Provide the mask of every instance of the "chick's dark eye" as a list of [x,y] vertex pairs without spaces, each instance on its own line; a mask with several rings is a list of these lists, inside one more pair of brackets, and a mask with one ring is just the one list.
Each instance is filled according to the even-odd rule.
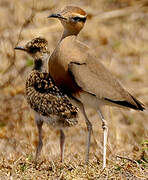
[[72,18],[73,20],[79,22],[77,21],[81,22],[85,22],[86,21],[86,17],[80,17],[76,16]]
[[29,52],[31,53],[35,53],[40,51],[40,48],[38,47],[30,47]]

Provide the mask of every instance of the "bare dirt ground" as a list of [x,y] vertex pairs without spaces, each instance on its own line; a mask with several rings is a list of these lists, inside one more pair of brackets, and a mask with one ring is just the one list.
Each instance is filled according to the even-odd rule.
[[11,179],[61,179],[65,180],[106,179],[148,179],[148,113],[131,110],[122,110],[118,108],[104,107],[104,113],[109,125],[109,132],[107,152],[107,168],[102,172],[102,145],[103,134],[100,121],[97,114],[92,109],[88,109],[88,115],[93,125],[93,136],[91,146],[90,162],[88,166],[84,165],[85,153],[86,127],[81,113],[78,126],[66,130],[65,162],[62,165],[59,160],[59,132],[44,124],[43,129],[44,129],[43,136],[44,146],[36,168],[33,162],[38,138],[37,129],[34,122],[34,114],[28,106],[24,97],[24,91],[25,79],[28,73],[31,69],[32,60],[29,56],[20,52],[14,53],[14,47],[18,44],[23,45],[31,39],[39,36],[46,37],[49,43],[49,48],[52,52],[62,34],[62,26],[57,20],[47,19],[48,15],[59,10],[66,5],[73,4],[82,7],[88,14],[88,19],[85,27],[80,34],[78,38],[94,49],[94,53],[103,64],[117,77],[127,90],[148,106],[148,5],[147,1],[137,0],[84,0],[86,1],[74,0],[70,1],[66,0],[61,1],[57,0],[53,1],[49,0],[12,0],[0,0],[0,179],[4,180]]

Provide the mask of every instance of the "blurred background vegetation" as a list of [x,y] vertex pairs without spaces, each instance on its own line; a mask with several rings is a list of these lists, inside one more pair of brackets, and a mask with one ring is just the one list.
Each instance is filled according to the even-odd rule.
[[[47,16],[53,12],[57,12],[66,5],[72,4],[83,8],[88,14],[88,19],[84,28],[81,32],[78,38],[89,46],[94,49],[95,56],[118,78],[125,88],[135,96],[148,107],[148,2],[141,0],[87,0],[83,1],[79,0],[16,0],[1,0],[0,3],[0,179],[7,179],[11,177],[15,179],[53,179],[59,178],[72,179],[105,179],[103,178],[111,179],[111,177],[120,179],[137,178],[145,179],[148,175],[146,175],[148,159],[148,113],[131,110],[122,110],[118,108],[104,107],[104,113],[109,125],[109,133],[107,153],[108,155],[108,168],[105,172],[101,173],[103,134],[101,124],[95,111],[89,108],[87,112],[94,129],[91,147],[90,165],[87,168],[84,164],[85,152],[86,128],[83,118],[80,113],[79,124],[75,127],[66,130],[65,164],[59,164],[59,132],[45,124],[43,127],[43,138],[44,144],[40,159],[38,169],[33,166],[33,160],[38,138],[37,129],[34,122],[34,114],[27,104],[24,95],[25,80],[32,67],[32,62],[31,57],[24,53],[19,52],[15,53],[14,48],[17,45],[23,45],[33,38],[40,36],[44,37],[48,40],[50,52],[52,52],[61,36],[62,31],[62,27],[58,20],[48,20]],[[117,158],[117,155],[122,156]]]

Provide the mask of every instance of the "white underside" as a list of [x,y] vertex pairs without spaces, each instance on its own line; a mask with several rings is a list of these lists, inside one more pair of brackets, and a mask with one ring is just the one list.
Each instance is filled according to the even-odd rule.
[[[70,126],[63,126],[62,123],[60,125],[60,120],[59,116],[53,115],[51,117],[49,116],[44,116],[40,114],[35,111],[34,110],[35,114],[35,122],[42,121],[53,127],[57,129],[63,129],[64,127],[64,129],[68,127]],[[70,119],[71,121],[75,121],[75,119]],[[66,122],[66,119],[65,120]]]

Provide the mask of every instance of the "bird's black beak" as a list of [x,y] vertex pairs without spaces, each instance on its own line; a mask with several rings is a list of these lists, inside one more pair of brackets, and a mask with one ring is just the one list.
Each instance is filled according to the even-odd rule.
[[18,50],[28,51],[27,50],[27,49],[21,46],[17,46],[13,49]]
[[55,18],[67,20],[67,19],[60,14],[52,14],[47,17],[49,18]]

